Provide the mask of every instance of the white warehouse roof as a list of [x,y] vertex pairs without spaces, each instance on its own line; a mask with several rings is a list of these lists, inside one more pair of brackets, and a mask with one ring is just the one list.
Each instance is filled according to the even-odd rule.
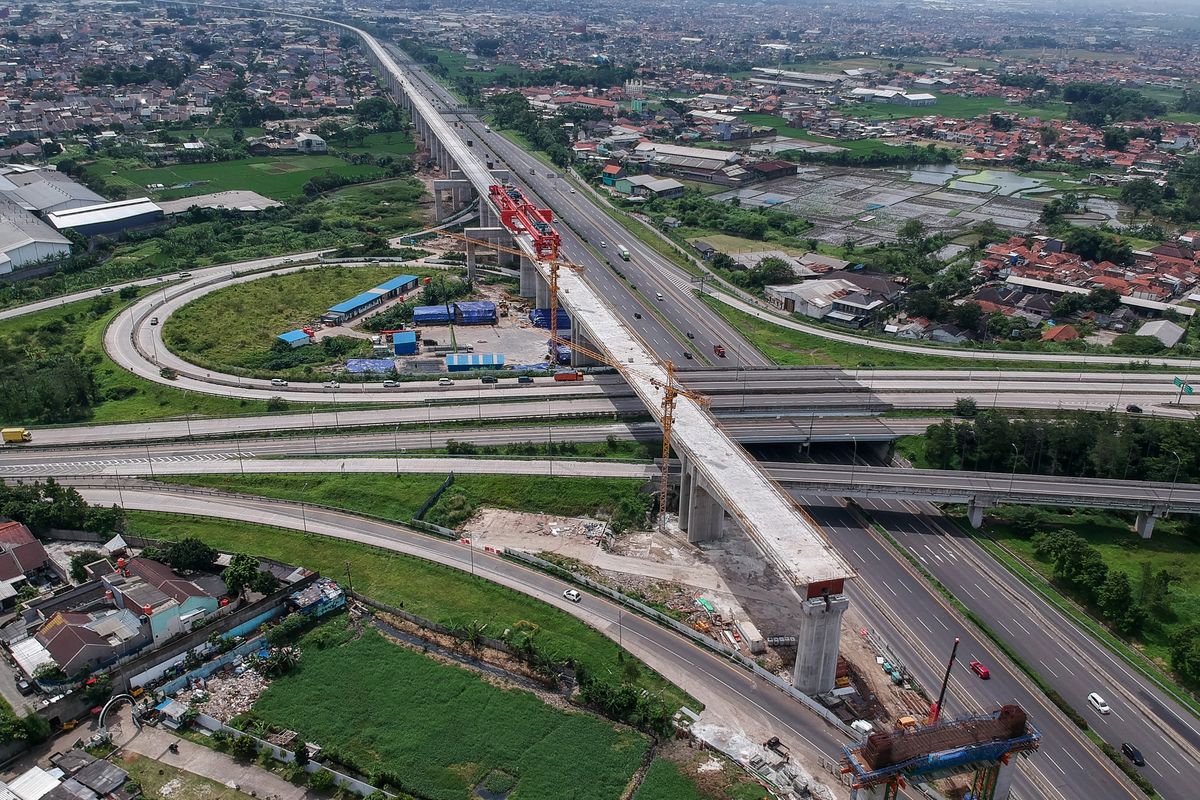
[[48,221],[56,228],[60,230],[117,221],[152,213],[162,213],[162,208],[145,197],[107,203],[51,213],[47,215]]

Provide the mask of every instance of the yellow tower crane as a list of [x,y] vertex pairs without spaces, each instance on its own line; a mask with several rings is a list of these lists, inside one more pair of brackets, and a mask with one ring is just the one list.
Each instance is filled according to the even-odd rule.
[[[666,519],[669,481],[669,462],[676,401],[679,396],[684,396],[706,408],[711,404],[708,397],[678,385],[675,380],[674,362],[664,361],[666,380],[634,369],[628,365],[574,341],[562,339],[557,333],[557,277],[559,268],[564,267],[576,271],[583,271],[584,267],[575,263],[558,260],[546,260],[550,273],[550,339],[552,356],[554,345],[563,345],[576,352],[598,362],[614,368],[627,379],[637,377],[647,381],[664,392],[661,403],[663,438],[660,471],[659,504],[659,518]],[[477,246],[525,257],[529,257],[523,251],[483,240],[472,239],[463,235],[450,233],[446,235]]]

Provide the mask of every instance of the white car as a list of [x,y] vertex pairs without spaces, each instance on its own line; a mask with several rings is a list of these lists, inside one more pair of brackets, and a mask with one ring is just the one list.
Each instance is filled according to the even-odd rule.
[[277,379],[271,379],[271,385],[274,386],[284,387],[288,386],[288,381],[283,379]]
[[340,383],[336,381],[328,381],[323,384],[323,387],[329,389],[336,389],[340,388]]
[[400,385],[400,381],[390,380],[385,380],[382,384],[384,388],[394,388]]
[[152,326],[157,326],[159,323],[159,318],[156,316],[151,318],[149,324]]
[[600,244],[601,248],[607,248],[608,244],[603,240],[598,243]]
[[1102,696],[1095,692],[1093,692],[1088,695],[1088,701],[1091,706],[1101,714],[1104,715],[1111,713],[1111,709]]
[[569,601],[577,603],[581,602],[582,597],[581,593],[574,589],[568,589],[563,592],[563,597]]
[[454,381],[447,377],[439,378],[438,383],[439,386],[454,386]]

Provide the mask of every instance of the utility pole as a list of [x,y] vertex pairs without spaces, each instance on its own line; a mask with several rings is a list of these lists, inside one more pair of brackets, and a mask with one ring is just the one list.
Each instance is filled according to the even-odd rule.
[[350,565],[350,561],[346,560],[344,563],[345,569],[345,573],[347,584],[348,594],[353,594],[353,589],[351,575]]

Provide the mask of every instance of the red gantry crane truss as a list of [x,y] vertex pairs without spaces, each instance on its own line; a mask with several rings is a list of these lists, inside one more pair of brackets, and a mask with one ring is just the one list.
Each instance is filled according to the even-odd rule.
[[557,261],[561,237],[550,224],[553,220],[553,211],[537,207],[527,199],[519,188],[509,185],[491,185],[489,191],[492,201],[500,213],[502,224],[515,234],[526,234],[531,237],[535,251],[540,260]]

